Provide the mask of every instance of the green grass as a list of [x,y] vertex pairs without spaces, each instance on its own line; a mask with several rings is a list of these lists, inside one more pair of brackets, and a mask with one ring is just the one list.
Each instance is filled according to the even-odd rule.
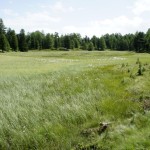
[[[101,52],[71,51],[67,52],[49,51],[31,51],[27,53],[0,53],[0,129],[0,149],[49,149],[53,150],[88,149],[92,149],[92,145],[97,149],[119,149],[150,149],[149,139],[150,135],[149,122],[150,124],[150,112],[143,109],[144,100],[150,101],[150,92],[149,88],[150,84],[150,54],[138,54],[131,52],[125,52],[109,51]],[[100,122],[110,122],[108,130],[100,135],[93,132],[86,136],[81,134],[83,130],[91,130],[98,127]],[[138,72],[139,66],[136,62],[138,57],[142,64],[143,72],[143,76],[138,76]]]

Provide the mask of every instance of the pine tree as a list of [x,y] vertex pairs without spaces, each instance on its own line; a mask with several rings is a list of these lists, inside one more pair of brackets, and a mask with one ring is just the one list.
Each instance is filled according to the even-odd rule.
[[95,49],[97,50],[98,48],[98,41],[99,39],[95,36],[94,35],[91,39],[92,42]]
[[1,33],[5,34],[6,27],[5,26],[2,19],[0,17],[0,34],[3,34]]
[[5,27],[2,19],[0,17],[0,50],[1,48],[2,52],[11,50],[10,49],[10,46],[5,34],[6,27],[5,29]]
[[74,41],[74,47],[78,49],[79,49],[80,45],[80,44],[77,38],[75,38]]
[[145,48],[145,34],[142,32],[137,32],[135,37],[134,40],[134,45],[136,52],[144,52]]
[[54,41],[52,36],[48,33],[45,38],[45,48],[48,49],[53,49],[54,45]]
[[28,47],[27,46],[25,33],[24,29],[21,29],[20,33],[18,37],[19,41],[18,39],[19,43],[19,50],[23,52],[24,52],[28,51]]
[[3,51],[1,52],[8,51],[10,50],[10,46],[8,41],[5,35],[6,34],[1,33],[3,34],[0,34],[0,49]]
[[84,40],[82,43],[82,49],[84,50],[88,50],[88,45]]
[[100,39],[100,46],[101,50],[105,50],[106,49],[106,45],[105,40],[102,36]]
[[88,46],[88,50],[90,51],[94,50],[94,46],[92,42],[90,42]]
[[148,29],[148,30],[145,37],[145,43],[146,51],[149,52],[150,52],[150,29]]
[[74,40],[71,40],[71,42],[70,49],[74,49],[75,48],[75,44]]
[[32,49],[36,49],[36,43],[35,32],[32,32],[30,35],[30,43],[29,48]]
[[59,35],[56,31],[55,33],[54,38],[54,48],[57,49],[60,47],[60,42]]
[[37,31],[35,33],[35,43],[36,47],[35,45],[36,49],[42,50],[40,49],[43,49],[44,45],[44,40],[45,36],[43,32]]
[[71,43],[71,39],[69,35],[66,35],[64,38],[64,44],[66,45],[64,45],[66,49],[71,49],[75,46],[71,44],[74,44],[72,43]]
[[18,40],[14,30],[11,30],[10,27],[7,31],[7,35],[6,33],[7,37],[7,38],[9,42],[10,46],[13,51],[17,51],[18,49]]

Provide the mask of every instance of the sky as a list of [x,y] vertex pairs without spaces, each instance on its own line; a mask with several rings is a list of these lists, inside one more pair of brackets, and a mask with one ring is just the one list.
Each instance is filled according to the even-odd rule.
[[134,33],[137,31],[141,31],[146,32],[150,26],[150,0],[0,0],[0,18],[2,18],[4,23],[7,28],[9,27],[19,33],[22,28],[27,32],[33,32],[38,30],[40,31],[44,31],[44,33],[53,33],[57,32],[60,34],[79,33],[83,36],[87,35],[87,36],[91,37],[94,35],[101,36],[107,33],[111,34],[112,33],[122,33],[120,34]]

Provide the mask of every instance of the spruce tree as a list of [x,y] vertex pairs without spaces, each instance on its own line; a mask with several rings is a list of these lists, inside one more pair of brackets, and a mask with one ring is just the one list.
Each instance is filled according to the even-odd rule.
[[54,41],[52,36],[48,33],[45,38],[45,48],[48,49],[53,49],[54,45]]
[[18,37],[19,41],[18,39],[19,43],[19,50],[23,52],[24,52],[28,51],[28,47],[27,46],[25,33],[24,29],[21,29],[20,33]]
[[18,40],[14,30],[12,30],[9,28],[7,32],[7,38],[9,42],[10,46],[13,51],[17,51],[18,49]]
[[55,31],[54,38],[54,48],[57,49],[60,47],[60,38],[58,33],[56,32]]
[[66,35],[64,38],[64,44],[66,45],[64,45],[66,49],[71,49],[73,45],[72,44],[74,43],[71,43],[71,39],[69,35]]
[[0,50],[1,48],[2,52],[11,50],[10,49],[10,46],[5,34],[5,31],[6,29],[2,19],[0,17]]
[[150,29],[148,29],[148,30],[145,37],[145,43],[146,51],[149,52],[150,52]]
[[90,51],[94,50],[94,46],[92,42],[90,42],[88,46],[88,50]]
[[6,27],[5,26],[2,19],[0,17],[0,34],[3,34],[1,33],[5,34]]
[[101,50],[105,50],[106,49],[106,45],[105,40],[102,36],[100,39],[100,46]]
[[10,46],[8,41],[5,35],[6,34],[1,33],[0,36],[0,49],[3,51],[1,52],[8,51],[10,50]]
[[135,37],[134,40],[134,45],[136,52],[144,52],[145,48],[145,36],[144,32],[137,32]]

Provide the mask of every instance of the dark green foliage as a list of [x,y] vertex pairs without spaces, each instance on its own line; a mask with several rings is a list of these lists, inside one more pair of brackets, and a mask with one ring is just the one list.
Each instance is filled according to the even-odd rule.
[[75,49],[73,48],[79,49],[80,48],[81,40],[82,39],[80,34],[72,33],[74,34],[67,35],[70,37],[71,41],[71,49]]
[[90,51],[94,50],[94,46],[92,42],[90,42],[88,46],[88,50]]
[[36,39],[35,32],[32,33],[27,35],[27,40],[29,50],[30,49],[36,49]]
[[40,50],[44,48],[44,45],[43,47],[44,43],[44,33],[40,32],[41,31],[36,31],[35,34],[35,45],[36,49]]
[[137,32],[134,39],[134,43],[135,51],[138,52],[144,52],[145,50],[145,38],[144,40],[145,34],[142,32]]
[[99,45],[98,44],[99,38],[98,38],[95,36],[94,35],[91,39],[91,41],[93,44],[95,50],[99,49]]
[[44,45],[46,49],[53,49],[54,47],[54,41],[53,36],[48,33],[45,38],[45,45]]
[[111,36],[110,34],[109,41],[110,45],[110,49],[112,49],[116,50],[117,48],[117,40],[114,34],[112,34]]
[[18,40],[14,30],[11,30],[10,27],[7,31],[7,35],[6,35],[9,42],[10,46],[13,51],[17,51],[18,49]]
[[28,50],[26,39],[25,33],[24,29],[21,29],[20,34],[18,36],[19,46],[19,50],[23,52],[29,51]]
[[100,48],[101,50],[105,50],[106,49],[106,45],[105,41],[103,37],[101,37],[100,40]]
[[136,64],[140,64],[141,63],[138,57],[136,63]]
[[6,27],[5,26],[2,19],[0,17],[0,34],[3,34],[1,33],[5,34]]
[[142,72],[145,72],[146,70],[146,68],[144,66],[142,69]]
[[88,45],[85,41],[82,45],[82,49],[85,50],[89,49],[88,48]]
[[120,47],[121,45],[120,49],[123,50],[128,50],[129,49],[129,45],[127,40],[125,39],[121,39],[120,43],[121,41]]
[[71,39],[69,35],[65,35],[64,38],[64,48],[69,49],[73,49],[74,48],[74,44],[71,40]]
[[147,52],[150,52],[150,30],[149,28],[145,36],[145,48]]
[[0,50],[1,48],[2,52],[11,50],[10,49],[10,46],[8,41],[6,37],[5,29],[6,29],[4,25],[3,21],[0,17]]
[[60,47],[60,41],[59,34],[56,32],[55,31],[54,38],[54,48],[57,49]]
[[1,52],[8,51],[10,50],[10,46],[8,41],[5,35],[6,34],[1,33],[3,34],[0,34],[0,49],[3,51]]
[[72,41],[74,41],[74,44],[75,48],[79,48],[80,46],[79,40],[76,38]]
[[137,75],[139,76],[143,75],[143,74],[146,70],[146,68],[144,67],[142,67],[142,63],[140,61],[138,57],[136,64],[140,65],[138,66],[138,70]]
[[139,76],[143,75],[142,68],[141,62],[140,64],[139,62],[139,66],[137,74]]
[[88,50],[88,45],[90,41],[89,37],[85,36],[82,40],[81,45],[81,49],[86,50]]
[[59,36],[60,35],[56,32],[53,34],[49,34],[51,33],[44,34],[44,32],[38,31],[33,32],[26,35],[24,29],[21,30],[20,34],[16,35],[15,31],[9,28],[6,34],[6,28],[4,24],[2,19],[0,19],[0,29],[1,41],[0,45],[3,50],[5,51],[9,49],[9,44],[12,51],[17,51],[18,49],[21,51],[28,51],[28,49],[32,50],[53,49],[63,50],[70,49],[79,49],[92,51],[93,50],[103,50],[107,49],[116,50],[120,50],[124,51],[125,50],[129,51],[144,52],[150,52],[150,28],[146,33],[142,32],[136,32],[135,34],[131,34],[121,35],[120,33],[110,34],[106,34],[100,37],[96,37],[95,34],[92,38],[87,37],[89,36],[81,37],[81,35],[77,33],[73,33]]
[[135,49],[134,46],[134,37],[136,37],[132,34],[128,34],[127,36],[126,34],[126,37],[128,41],[129,51],[133,51]]
[[121,66],[123,69],[125,66],[124,62]]

